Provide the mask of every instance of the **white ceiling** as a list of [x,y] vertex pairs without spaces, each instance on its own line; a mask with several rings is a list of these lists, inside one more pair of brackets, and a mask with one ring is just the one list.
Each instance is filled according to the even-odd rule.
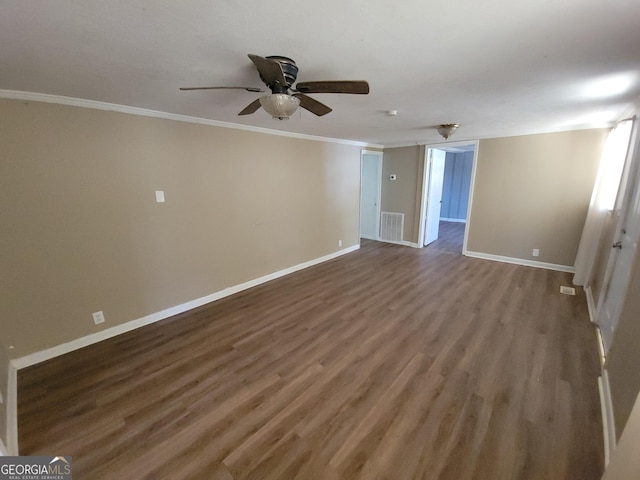
[[[462,124],[451,141],[585,128],[617,119],[640,97],[640,0],[459,0],[444,2],[421,0],[326,0],[322,2],[245,0],[55,0],[1,0],[0,5],[0,89],[60,95],[305,134],[362,141],[389,146],[443,141],[432,127],[437,124],[455,122]],[[285,123],[272,119],[262,110],[240,118],[237,113],[260,95],[242,90],[179,92],[179,86],[226,85],[263,86],[247,54],[291,56],[300,67],[298,81],[362,79],[370,81],[371,95],[317,94],[313,96],[335,110],[322,118],[303,110]],[[399,112],[394,118],[385,113],[393,108]]]

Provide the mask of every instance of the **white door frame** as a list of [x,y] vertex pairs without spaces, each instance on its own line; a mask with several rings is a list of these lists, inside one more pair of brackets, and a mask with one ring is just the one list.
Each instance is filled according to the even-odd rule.
[[424,247],[425,224],[424,219],[426,212],[426,205],[428,190],[428,169],[429,149],[446,149],[450,147],[459,147],[463,146],[474,145],[474,152],[468,204],[467,213],[467,219],[465,227],[462,255],[467,255],[467,245],[468,235],[470,228],[470,217],[472,209],[472,203],[475,180],[477,160],[479,147],[479,140],[471,140],[465,141],[430,144],[425,144],[424,148],[422,190],[420,208],[420,213],[418,229],[419,233],[418,241],[418,247]]
[[361,224],[362,198],[362,175],[363,159],[364,155],[370,155],[378,157],[378,177],[376,209],[375,239],[376,240],[380,239],[380,227],[381,205],[382,181],[383,157],[383,152],[379,151],[361,150],[360,171],[360,188],[359,211],[358,222],[359,220],[358,235],[361,235]]

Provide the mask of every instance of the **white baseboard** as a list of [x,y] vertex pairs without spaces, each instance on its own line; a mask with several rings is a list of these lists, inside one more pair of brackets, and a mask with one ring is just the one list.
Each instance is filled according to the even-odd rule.
[[438,220],[442,221],[453,222],[462,223],[466,223],[466,219],[450,218],[446,218],[442,217]]
[[360,238],[362,238],[370,240],[378,241],[379,239],[378,237],[366,235],[361,233]]
[[599,354],[600,363],[603,370],[606,366],[606,357],[604,343],[601,333],[600,327],[597,325],[595,325],[596,334],[596,338]]
[[6,423],[7,433],[7,445],[1,445],[5,450],[4,455],[8,455],[17,456],[19,451],[18,442],[18,419],[17,396],[17,371],[14,365],[10,364],[8,372],[8,383],[6,404],[7,412],[7,419]]
[[558,271],[571,273],[575,273],[575,268],[572,266],[561,265],[523,259],[512,257],[503,256],[471,251],[462,252],[465,256],[513,264]]
[[614,450],[616,443],[616,435],[611,396],[610,387],[607,370],[605,368],[601,377],[598,377],[598,385],[600,396],[602,421],[603,427],[604,448],[605,460],[605,467],[608,465],[612,451]]
[[585,291],[590,321],[596,325],[596,307],[591,286],[586,286],[582,288]]
[[599,357],[602,369],[604,368],[606,363],[606,357],[604,343],[602,337],[600,328],[597,323],[597,310],[593,296],[593,292],[591,286],[585,286],[584,288],[587,303],[589,318],[591,322],[595,327],[597,344],[599,353]]
[[122,324],[65,343],[42,351],[37,352],[12,360],[13,366],[18,370],[56,357],[153,323],[215,301],[253,287],[295,272],[324,262],[359,249],[361,245],[354,245],[325,256],[302,263],[273,273],[211,294]]
[[381,242],[399,245],[408,246],[414,248],[420,248],[420,247],[417,243],[405,241],[392,241],[379,238],[380,239],[376,239]]

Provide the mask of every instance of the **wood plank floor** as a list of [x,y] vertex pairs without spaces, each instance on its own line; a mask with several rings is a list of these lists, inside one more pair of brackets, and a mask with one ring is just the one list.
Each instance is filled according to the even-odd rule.
[[463,243],[466,224],[461,222],[441,221],[439,223],[439,235],[437,240],[427,246],[428,249],[457,254],[461,254],[463,250]]
[[570,284],[569,274],[474,259],[439,251],[365,241],[358,251],[271,282],[201,308],[23,370],[19,372],[19,421],[21,454],[73,455],[74,479],[317,479],[321,480],[506,479],[598,480],[603,472],[602,431],[596,380],[599,368],[595,336],[588,319],[584,296],[559,295],[560,284]]

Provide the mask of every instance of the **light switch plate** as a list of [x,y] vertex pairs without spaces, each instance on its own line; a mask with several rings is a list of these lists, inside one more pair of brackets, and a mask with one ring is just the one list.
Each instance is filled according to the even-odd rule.
[[164,191],[155,191],[156,201],[158,203],[164,203],[165,201],[165,196]]

